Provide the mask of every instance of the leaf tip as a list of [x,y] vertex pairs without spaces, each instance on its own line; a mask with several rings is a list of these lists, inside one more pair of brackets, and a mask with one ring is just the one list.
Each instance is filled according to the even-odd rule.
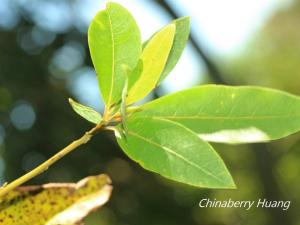
[[235,182],[231,176],[231,182],[228,187],[228,189],[233,189],[231,190],[237,189],[237,186]]
[[113,3],[114,2],[108,1],[107,1],[105,5],[106,5],[106,8],[109,8]]
[[191,16],[185,16],[181,17],[173,21],[180,20],[185,20],[189,22],[190,22]]
[[68,102],[71,104],[75,103],[73,102],[75,101],[71,98],[68,98]]
[[227,169],[228,174],[227,172],[227,181],[223,188],[226,189],[231,189],[229,190],[237,189],[236,183],[235,182],[229,171]]
[[175,32],[176,28],[176,25],[173,23],[172,22],[169,26],[169,29],[173,31],[174,30]]
[[106,9],[110,9],[112,7],[116,6],[124,8],[123,6],[115,2],[111,1],[107,1],[106,5]]

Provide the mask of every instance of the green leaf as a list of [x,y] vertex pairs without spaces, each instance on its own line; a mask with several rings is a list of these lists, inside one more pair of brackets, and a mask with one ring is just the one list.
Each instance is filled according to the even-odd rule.
[[213,142],[234,143],[241,143],[262,142],[285,137],[300,130],[300,98],[296,96],[280,91],[267,88],[253,87],[249,86],[239,87],[235,87],[216,85],[206,85],[186,90],[169,95],[148,103],[143,106],[135,113],[136,115],[166,119],[174,121],[183,125],[197,133],[202,139]]
[[154,89],[159,79],[162,72],[167,61],[168,56],[171,49],[174,37],[175,31],[175,24],[170,24],[164,28],[154,35],[152,39],[148,42],[146,46],[143,50],[140,60],[137,66],[139,68],[132,71],[136,72],[129,76],[129,89],[127,101],[127,105],[138,101],[142,99]]
[[109,107],[120,101],[125,80],[124,72],[121,65],[125,64],[132,69],[136,66],[138,60],[141,53],[141,38],[139,29],[134,19],[128,11],[118,4],[109,2],[105,10],[101,11],[96,15],[91,24],[88,31],[88,39],[92,60],[95,67],[101,92],[105,103]]
[[130,89],[136,82],[140,77],[143,71],[143,63],[142,59],[139,59],[137,64],[135,68],[131,71],[130,72],[128,76],[128,89]]
[[48,184],[40,186],[35,186],[19,187],[15,190],[9,193],[0,200],[0,223],[7,225],[18,225],[22,224],[43,225],[67,225],[80,223],[84,217],[107,202],[110,196],[112,188],[110,185],[110,178],[103,174],[101,175],[88,177],[76,183],[54,184]]
[[234,183],[227,169],[222,160],[210,145],[206,142],[202,140],[194,133],[190,130],[177,123],[163,119],[138,117],[133,116],[127,119],[127,137],[118,136],[118,132],[116,132],[117,139],[119,144],[123,150],[129,157],[137,162],[146,169],[160,174],[165,177],[177,181],[199,187],[214,188],[235,188]]
[[99,124],[102,120],[102,117],[98,112],[91,108],[81,104],[75,101],[70,98],[69,97],[69,102],[75,112],[82,117],[90,122],[95,124]]
[[190,18],[188,17],[182,17],[180,18],[173,21],[173,22],[176,26],[176,33],[175,33],[173,45],[170,52],[166,65],[162,74],[161,75],[159,82],[163,81],[175,66],[177,63],[186,45],[186,43],[188,39],[190,31]]
[[126,125],[126,116],[127,118],[126,111],[126,100],[128,88],[128,75],[129,71],[127,66],[123,66],[125,67],[123,69],[125,70],[126,78],[125,84],[123,88],[122,95],[122,99],[121,103],[120,112],[122,120],[122,126],[125,133],[126,133],[127,128]]

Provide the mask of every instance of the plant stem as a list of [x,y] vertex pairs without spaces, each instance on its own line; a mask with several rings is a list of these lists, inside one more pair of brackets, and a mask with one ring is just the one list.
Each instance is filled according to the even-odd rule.
[[82,137],[74,141],[60,151],[56,154],[29,172],[13,181],[10,183],[0,188],[0,198],[16,188],[29,180],[47,170],[50,166],[63,157],[78,147],[88,142],[91,138],[96,132],[97,131],[101,129],[102,125],[103,124],[99,124],[89,131],[85,133]]

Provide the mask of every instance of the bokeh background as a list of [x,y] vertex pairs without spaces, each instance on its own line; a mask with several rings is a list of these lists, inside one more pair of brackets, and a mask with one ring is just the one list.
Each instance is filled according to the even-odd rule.
[[[105,0],[0,0],[0,182],[10,181],[27,172],[79,136],[92,126],[74,114],[66,99],[71,97],[100,111],[103,107],[88,49],[86,33],[90,22],[97,11],[105,7]],[[218,144],[214,146],[227,164],[238,186],[237,190],[215,190],[199,189],[176,183],[144,170],[125,156],[116,144],[112,133],[100,133],[91,142],[72,153],[57,163],[46,172],[32,180],[27,184],[39,184],[47,182],[74,182],[89,175],[104,173],[109,174],[113,180],[114,190],[110,201],[106,206],[90,215],[86,220],[87,225],[247,225],[300,225],[300,135],[296,134],[284,139],[266,144],[261,144],[230,146]],[[174,18],[185,15],[191,15],[192,29],[189,43],[179,63],[163,84],[145,100],[149,100],[185,88],[206,83],[222,83],[234,85],[257,85],[280,89],[300,96],[300,0],[204,0],[194,1],[172,0],[117,0],[132,12],[141,28],[143,40],[146,40],[151,34]],[[279,209],[258,209],[254,208],[249,211],[231,208],[223,209],[203,209],[198,207],[199,200],[209,197],[213,199],[254,200],[261,198],[267,198],[271,200],[292,200],[291,208],[286,212]]]

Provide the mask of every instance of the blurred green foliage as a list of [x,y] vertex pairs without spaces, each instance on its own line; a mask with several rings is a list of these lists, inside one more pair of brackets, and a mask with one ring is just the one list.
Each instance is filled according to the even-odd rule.
[[[237,148],[219,144],[213,145],[219,152],[231,171],[239,189],[227,191],[198,189],[172,182],[144,170],[125,156],[116,145],[113,135],[103,133],[96,136],[89,144],[82,147],[63,159],[46,172],[31,181],[30,184],[38,184],[50,182],[73,182],[89,175],[107,173],[112,178],[114,188],[111,201],[107,205],[87,218],[87,224],[94,225],[180,225],[185,224],[194,225],[231,225],[235,224],[252,225],[300,224],[299,212],[300,204],[300,149],[299,134],[268,144],[259,144],[251,146],[242,145]],[[68,79],[77,79],[78,71],[88,70],[91,66],[91,60],[88,52],[86,34],[74,26],[69,26],[64,30],[52,31],[46,30],[37,25],[26,9],[15,7],[19,20],[16,26],[0,29],[0,176],[2,182],[13,180],[55,153],[72,140],[80,136],[90,125],[73,113],[67,102],[68,96],[77,99]],[[277,88],[299,95],[300,76],[298,66],[298,61],[300,44],[299,40],[300,4],[297,0],[294,5],[275,14],[240,53],[236,58],[231,58],[218,68],[227,75],[223,78],[236,84],[252,84]],[[255,209],[248,211],[241,209],[204,209],[198,207],[199,200],[207,197],[220,199],[255,200],[261,197],[277,200],[292,200],[292,205],[288,211],[273,209]],[[70,1],[60,1],[67,5]],[[1,176],[5,169],[5,177]]]

